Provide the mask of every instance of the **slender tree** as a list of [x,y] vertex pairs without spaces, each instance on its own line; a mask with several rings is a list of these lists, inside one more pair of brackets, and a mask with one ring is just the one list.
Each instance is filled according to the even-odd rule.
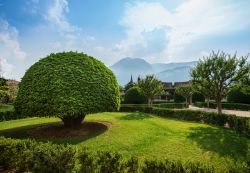
[[196,66],[195,68],[191,70],[190,75],[192,78],[192,84],[193,90],[199,92],[203,94],[207,102],[207,106],[209,109],[210,98],[214,95],[213,93],[212,84],[213,84],[210,78],[210,75],[209,75],[211,72],[209,66],[206,62],[202,63],[201,60]]
[[177,87],[175,91],[176,93],[184,97],[185,98],[186,106],[187,108],[188,106],[188,98],[190,98],[191,97],[193,92],[192,93],[192,88],[189,86],[179,86],[181,87]]
[[[236,54],[233,55],[227,54],[223,52],[218,51],[217,53],[214,52],[209,56],[200,60],[196,67],[193,68],[191,74],[192,78],[195,83],[200,85],[200,87],[207,91],[207,90],[211,90],[211,92],[215,98],[217,103],[218,114],[219,113],[223,112],[222,111],[221,101],[227,92],[230,86],[240,81],[241,80],[249,77],[249,70],[250,66],[247,62],[248,55],[244,57],[237,58]],[[207,82],[207,84],[206,85],[202,85],[202,84]],[[210,86],[210,87],[205,88],[205,86]],[[202,66],[202,68],[198,67]]]
[[138,85],[141,89],[144,94],[147,98],[148,102],[148,106],[151,107],[152,105],[152,103],[154,96],[161,94],[163,90],[163,86],[162,82],[156,79],[154,75],[148,75],[143,79],[141,79],[138,81]]

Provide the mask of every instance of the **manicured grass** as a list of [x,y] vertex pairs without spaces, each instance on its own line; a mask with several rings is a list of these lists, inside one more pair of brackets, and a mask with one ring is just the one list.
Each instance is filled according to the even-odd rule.
[[6,104],[0,103],[0,112],[10,111],[14,110],[14,106],[11,104]]
[[[112,122],[112,126],[106,131],[100,135],[87,137],[81,137],[70,139],[56,139],[51,141],[55,143],[69,143],[78,146],[85,146],[94,151],[100,150],[117,151],[126,157],[135,155],[142,159],[162,159],[166,158],[174,160],[191,161],[198,161],[213,165],[217,170],[219,172],[224,172],[230,165],[235,164],[236,160],[241,161],[245,160],[250,151],[250,140],[245,137],[234,132],[228,129],[202,124],[166,119],[142,113],[100,113],[98,114],[88,115],[84,121],[107,121]],[[38,125],[49,123],[59,122],[60,120],[56,118],[29,118],[25,119],[1,122],[0,123],[0,135],[11,137],[26,138],[27,134],[25,130]]]

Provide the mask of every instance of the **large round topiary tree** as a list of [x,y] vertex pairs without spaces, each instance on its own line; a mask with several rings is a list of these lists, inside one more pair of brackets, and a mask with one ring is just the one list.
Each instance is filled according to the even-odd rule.
[[109,69],[101,62],[92,57],[82,53],[72,52],[64,52],[62,53],[50,54],[50,55],[40,60],[29,68],[20,82],[18,94],[15,104],[15,108],[18,113],[28,116],[55,116],[60,118],[63,122],[65,126],[71,126],[80,125],[86,114],[108,111],[117,111],[120,105],[119,86],[115,77],[111,70]]

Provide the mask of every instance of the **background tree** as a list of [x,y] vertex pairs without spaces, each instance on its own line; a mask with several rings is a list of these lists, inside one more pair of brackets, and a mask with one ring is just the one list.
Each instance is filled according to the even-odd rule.
[[1,103],[3,98],[6,97],[8,97],[8,91],[7,80],[5,78],[1,77],[0,78],[0,103]]
[[176,93],[184,97],[185,99],[186,107],[188,107],[188,99],[192,96],[192,92],[193,92],[191,87],[189,86],[179,86],[181,87],[177,87],[175,91]]
[[103,63],[94,58],[82,53],[72,52],[65,52],[61,53],[52,54],[40,60],[29,68],[20,82],[18,94],[14,105],[16,112],[28,116],[55,116],[61,119],[65,126],[75,126],[80,125],[85,116],[88,114],[106,111],[116,111],[119,109],[120,101],[119,86],[115,77],[111,70],[106,67]]
[[15,101],[16,97],[17,97],[18,89],[18,82],[14,80],[8,80],[7,83],[8,89],[7,93],[8,92],[9,101],[13,101],[11,102]]
[[163,89],[163,85],[161,81],[157,80],[154,76],[155,75],[147,75],[146,77],[138,81],[138,85],[141,90],[142,90],[143,94],[147,97],[148,101],[148,106],[151,107],[152,105],[153,100],[154,96],[159,95],[162,93]]
[[192,86],[194,91],[198,92],[203,94],[207,102],[207,106],[209,109],[210,98],[214,95],[213,84],[211,77],[210,79],[211,69],[208,63],[209,62],[202,62],[200,59],[200,61],[196,66],[196,67],[191,70],[190,75],[192,78]]
[[250,104],[250,94],[243,92],[245,90],[241,88],[245,87],[239,84],[236,85],[232,86],[227,94],[227,101],[230,102],[235,103],[239,103]]
[[[249,65],[247,61],[248,56],[244,57],[237,58],[236,53],[232,56],[223,52],[218,51],[217,53],[213,52],[210,56],[199,61],[198,65],[192,70],[195,72],[191,72],[191,77],[192,75],[193,80],[202,85],[202,83],[206,82],[210,84],[210,88],[207,88],[206,91],[211,90],[211,92],[215,98],[217,103],[218,114],[219,113],[223,112],[222,111],[221,101],[226,94],[230,86],[239,81],[242,79],[246,78],[249,73]],[[201,66],[204,68],[199,68]]]
[[145,96],[142,92],[140,88],[135,86],[135,87],[130,88],[125,94],[124,101],[125,103],[130,104],[142,104],[147,102],[147,98]]
[[129,89],[135,86],[135,82],[134,84],[132,74],[131,77],[130,81],[126,84],[124,88],[125,90],[125,92]]

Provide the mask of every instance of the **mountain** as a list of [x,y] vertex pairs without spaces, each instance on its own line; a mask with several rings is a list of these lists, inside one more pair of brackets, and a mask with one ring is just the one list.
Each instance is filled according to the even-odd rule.
[[174,69],[180,67],[184,67],[184,66],[188,67],[188,66],[190,67],[191,65],[191,67],[195,65],[198,62],[196,61],[190,61],[192,62],[187,62],[171,63],[166,64],[162,63],[158,63],[152,64],[152,66],[155,71],[156,72],[158,73],[163,71],[166,70]]
[[144,60],[139,58],[125,58],[123,59],[122,59],[110,67],[116,76],[118,80],[119,84],[123,85],[127,83],[130,79],[131,75],[135,78],[133,79],[136,80],[138,76],[144,76],[148,74],[153,74],[154,72],[154,71],[151,64],[150,64]]
[[196,61],[187,62],[173,63],[167,63],[169,64],[159,63],[151,64],[140,58],[131,58],[127,57],[127,58],[122,59],[110,67],[116,76],[118,81],[120,85],[124,85],[128,83],[132,74],[134,81],[136,81],[138,76],[144,77],[145,75],[152,74],[156,75],[156,77],[164,82],[170,82],[185,81],[189,80],[189,72],[192,67],[198,62]]
[[160,80],[166,82],[177,82],[186,81],[190,80],[189,73],[189,72],[191,68],[190,66],[180,66],[182,67],[178,67],[173,69],[168,69],[163,71],[156,74],[156,77]]

